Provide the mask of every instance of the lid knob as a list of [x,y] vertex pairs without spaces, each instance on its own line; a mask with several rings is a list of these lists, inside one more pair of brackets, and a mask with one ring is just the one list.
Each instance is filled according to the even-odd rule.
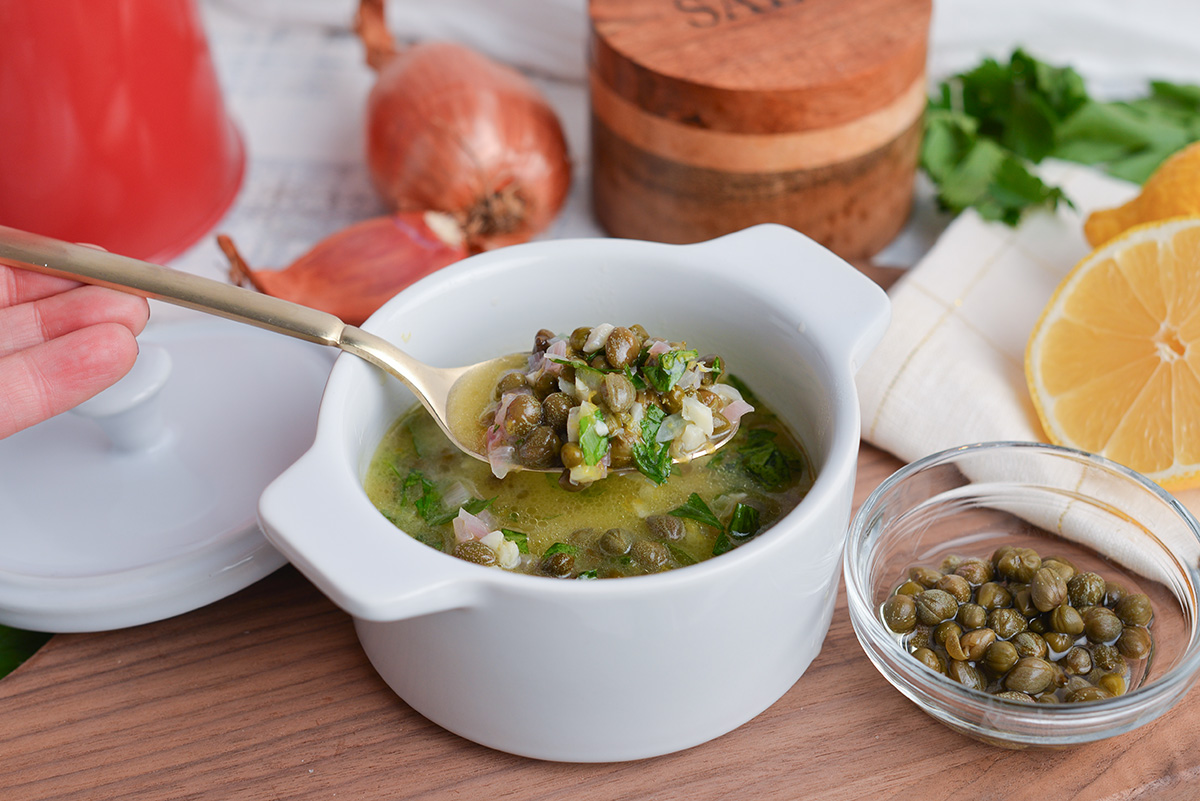
[[133,367],[128,374],[113,385],[71,410],[78,416],[94,420],[101,428],[117,450],[129,452],[149,449],[165,439],[168,431],[158,396],[171,371],[172,363],[170,355],[166,349],[157,345],[143,345]]

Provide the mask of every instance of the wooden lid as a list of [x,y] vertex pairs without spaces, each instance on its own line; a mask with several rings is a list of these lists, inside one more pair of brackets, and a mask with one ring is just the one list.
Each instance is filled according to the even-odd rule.
[[918,83],[922,86],[932,0],[590,0],[592,80],[649,115],[707,130],[759,134],[791,133],[837,127],[886,107]]

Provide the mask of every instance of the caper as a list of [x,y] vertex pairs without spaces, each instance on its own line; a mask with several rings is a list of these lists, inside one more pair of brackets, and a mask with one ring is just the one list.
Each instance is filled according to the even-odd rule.
[[534,339],[533,352],[536,356],[546,352],[555,336],[554,332],[547,329],[540,329],[535,335]]
[[633,461],[633,445],[626,432],[622,431],[609,436],[609,453],[610,467],[617,469],[629,466]]
[[1006,689],[1014,690],[1032,695],[1037,695],[1051,686],[1055,679],[1055,670],[1052,664],[1038,657],[1025,657],[1018,660],[1011,670],[1005,676],[1003,682]]
[[947,666],[946,673],[950,678],[968,688],[982,691],[986,686],[986,681],[979,670],[968,662],[952,659]]
[[907,644],[910,650],[928,647],[932,639],[931,628],[923,626],[917,626],[913,633],[908,637]]
[[543,421],[561,435],[566,432],[570,410],[575,403],[570,396],[562,392],[552,392],[542,401]]
[[1127,684],[1123,675],[1113,672],[1103,674],[1098,680],[1095,685],[1108,692],[1113,697],[1122,695],[1127,691]]
[[1134,626],[1125,626],[1116,642],[1116,647],[1121,654],[1130,659],[1139,660],[1147,657],[1151,651],[1152,639],[1147,629]]
[[1038,611],[1033,604],[1031,592],[1028,585],[1017,590],[1013,591],[1013,606],[1020,612],[1027,617],[1031,617],[1037,614]]
[[1073,606],[1063,604],[1050,612],[1050,626],[1054,631],[1075,636],[1082,634],[1084,630],[1084,623],[1081,615]]
[[651,572],[663,569],[669,561],[670,555],[664,543],[641,539],[631,545],[630,554],[634,561],[646,570]]
[[1033,632],[1025,631],[1014,636],[1011,641],[1021,657],[1034,657],[1045,658],[1048,654],[1049,649],[1047,644],[1042,636]]
[[968,581],[963,577],[956,575],[944,575],[939,580],[935,587],[945,591],[951,595],[960,603],[965,603],[969,601],[971,597],[971,587]]
[[568,577],[573,573],[575,564],[575,556],[569,553],[560,551],[543,558],[540,562],[538,569],[540,573],[549,577],[562,578]]
[[1093,661],[1096,666],[1106,671],[1123,671],[1125,667],[1125,663],[1119,651],[1115,645],[1105,644],[1095,645],[1092,651]]
[[926,647],[922,647],[913,651],[913,656],[920,662],[936,672],[944,674],[946,670],[944,660],[934,651]]
[[454,547],[453,556],[469,562],[485,566],[493,566],[497,564],[495,552],[485,544],[477,540],[471,539],[459,543]]
[[682,519],[669,514],[661,514],[645,517],[645,522],[651,534],[659,539],[666,540],[680,540],[686,535],[686,527]]
[[542,422],[543,414],[541,403],[530,394],[517,395],[509,404],[504,414],[504,427],[508,434],[514,437],[523,437],[531,431]]
[[591,327],[578,327],[572,332],[569,339],[569,344],[572,349],[578,352],[582,353],[587,340],[591,332]]
[[915,597],[918,621],[927,625],[935,625],[940,622],[953,618],[958,608],[958,603],[953,596],[943,590],[933,589],[928,589]]
[[956,554],[950,554],[943,558],[938,569],[943,573],[953,573],[966,557]]
[[978,586],[983,584],[991,579],[993,574],[992,568],[989,562],[979,559],[966,559],[955,569],[954,573],[967,579],[972,586]]
[[1103,602],[1105,591],[1105,580],[1097,574],[1092,572],[1081,572],[1071,577],[1068,581],[1068,594],[1070,604],[1075,607],[1090,606],[1099,604]]
[[623,368],[632,365],[637,359],[641,346],[641,342],[638,338],[629,328],[618,326],[611,331],[604,347],[605,355],[608,362],[613,368]]
[[1108,691],[1096,686],[1087,686],[1076,690],[1066,695],[1065,700],[1069,703],[1079,703],[1092,701],[1105,700],[1113,697]]
[[1085,632],[1089,640],[1095,643],[1110,643],[1120,636],[1123,627],[1119,618],[1108,607],[1091,607],[1083,616],[1085,627]]
[[565,468],[570,469],[585,464],[585,457],[581,447],[576,443],[569,442],[562,445],[559,455],[560,460]]
[[504,394],[529,386],[524,374],[516,369],[502,374],[496,386],[494,397],[498,399]]
[[1144,594],[1138,593],[1124,595],[1114,606],[1114,612],[1126,626],[1145,626],[1149,624],[1153,615],[1150,599]]
[[989,644],[982,658],[983,667],[994,676],[1002,676],[1010,670],[1020,658],[1017,648],[1011,641],[996,640]]
[[999,571],[999,565],[1001,561],[1006,555],[1010,554],[1015,550],[1013,546],[1007,545],[1002,545],[995,550],[991,557],[991,561],[993,568]]
[[1009,590],[999,583],[988,581],[979,586],[976,595],[976,602],[987,610],[1010,606],[1013,599]]
[[1063,654],[1073,647],[1076,640],[1075,636],[1054,631],[1049,631],[1042,635],[1047,645],[1051,650],[1053,654]]
[[906,580],[896,589],[896,594],[912,595],[916,595],[923,591],[927,588],[913,580]]
[[1085,648],[1074,646],[1068,650],[1062,660],[1063,666],[1066,671],[1078,675],[1084,675],[1091,672],[1093,665],[1091,653]]
[[988,647],[997,641],[995,632],[986,628],[980,628],[964,634],[960,639],[961,646],[969,661],[976,661],[981,659]]
[[1057,704],[1061,702],[1054,691],[1049,692],[1045,692],[1035,697],[1035,702],[1042,704]]
[[1105,593],[1103,602],[1106,606],[1113,607],[1128,593],[1124,586],[1115,582],[1105,581]]
[[986,625],[987,613],[982,606],[974,603],[965,603],[960,606],[956,615],[955,619],[965,630],[969,630],[981,628]]
[[933,639],[936,644],[944,646],[947,641],[953,639],[959,639],[963,633],[961,627],[953,621],[948,620],[937,625],[933,630]]
[[1027,548],[1011,548],[1004,552],[996,562],[996,571],[1003,578],[1024,583],[1029,583],[1036,572],[1041,566],[1042,561],[1039,555],[1034,550]]
[[992,629],[1000,639],[1010,639],[1020,632],[1027,629],[1027,621],[1017,610],[1010,608],[993,609],[988,615],[988,627]]
[[1077,690],[1092,686],[1092,683],[1082,676],[1074,675],[1070,675],[1067,679],[1062,688],[1064,698]]
[[533,429],[518,443],[516,451],[517,458],[521,465],[533,468],[541,468],[553,466],[558,460],[561,444],[561,440],[551,427],[542,425]]
[[897,633],[906,633],[913,630],[916,625],[916,605],[912,597],[907,595],[892,595],[883,603],[882,614],[885,624],[893,631]]
[[[630,549],[633,537],[622,528],[609,528],[600,538],[598,542],[599,549],[610,556],[620,556],[626,554]],[[915,612],[913,616],[915,623]]]
[[1022,692],[1010,690],[1005,690],[995,694],[995,697],[1007,700],[1024,702],[1029,703],[1034,702],[1035,699],[1031,696]]
[[1042,560],[1042,567],[1048,568],[1056,572],[1062,579],[1064,583],[1076,574],[1078,571],[1074,564],[1064,557],[1054,556],[1050,556]]
[[543,372],[534,379],[531,384],[535,398],[541,401],[559,389],[558,377],[549,372]]
[[943,636],[942,643],[943,647],[951,660],[962,661],[969,661],[969,656],[962,644],[962,637],[961,633],[954,633]]
[[932,568],[921,566],[909,567],[908,576],[909,579],[918,583],[927,589],[935,588],[941,579],[943,574],[939,571]]
[[1067,593],[1066,582],[1060,574],[1043,562],[1043,566],[1036,571],[1030,584],[1031,599],[1035,607],[1043,613],[1051,610],[1067,601]]
[[600,388],[600,397],[610,410],[617,412],[623,412],[629,410],[633,405],[636,399],[636,389],[631,381],[625,376],[619,373],[605,373]]
[[1027,629],[1038,634],[1044,635],[1050,631],[1050,628],[1046,616],[1039,614],[1027,619]]

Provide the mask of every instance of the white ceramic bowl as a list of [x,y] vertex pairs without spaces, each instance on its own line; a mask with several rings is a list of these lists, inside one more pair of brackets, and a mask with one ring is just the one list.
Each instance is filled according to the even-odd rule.
[[825,249],[787,227],[759,226],[709,242],[683,246],[615,239],[542,241],[471,257],[409,287],[375,314],[364,327],[390,338],[420,360],[445,367],[528,349],[538,328],[567,331],[588,323],[636,323],[721,356],[800,436],[816,467],[817,479],[807,499],[769,531],[732,552],[700,564],[651,576],[584,582],[568,582],[477,567],[427,547],[399,531],[372,506],[361,485],[366,468],[383,433],[415,399],[400,383],[353,357],[341,356],[329,377],[313,447],[263,493],[259,516],[269,540],[324,593],[353,616],[362,646],[381,677],[413,708],[450,731],[499,750],[548,760],[615,761],[648,757],[688,748],[730,731],[771,705],[796,682],[821,648],[835,604],[859,443],[859,413],[852,373],[887,327],[888,298],[877,286]]

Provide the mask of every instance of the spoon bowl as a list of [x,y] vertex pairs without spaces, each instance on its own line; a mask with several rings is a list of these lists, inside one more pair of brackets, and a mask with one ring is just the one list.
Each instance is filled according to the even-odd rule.
[[[466,366],[441,368],[418,361],[386,339],[343,321],[335,315],[268,295],[87,246],[74,244],[0,225],[0,264],[101,286],[219,316],[350,353],[396,377],[410,388],[457,448],[480,460],[488,461],[487,453],[468,443],[470,427],[463,421],[476,416],[483,403],[479,396],[464,389],[484,385],[480,377],[497,375],[512,366],[523,354],[508,354]],[[734,423],[724,435],[700,449],[673,460],[678,463],[711,454],[732,439],[739,427]],[[510,469],[559,473],[560,467],[540,468],[514,465]],[[630,472],[636,468],[609,471]]]

